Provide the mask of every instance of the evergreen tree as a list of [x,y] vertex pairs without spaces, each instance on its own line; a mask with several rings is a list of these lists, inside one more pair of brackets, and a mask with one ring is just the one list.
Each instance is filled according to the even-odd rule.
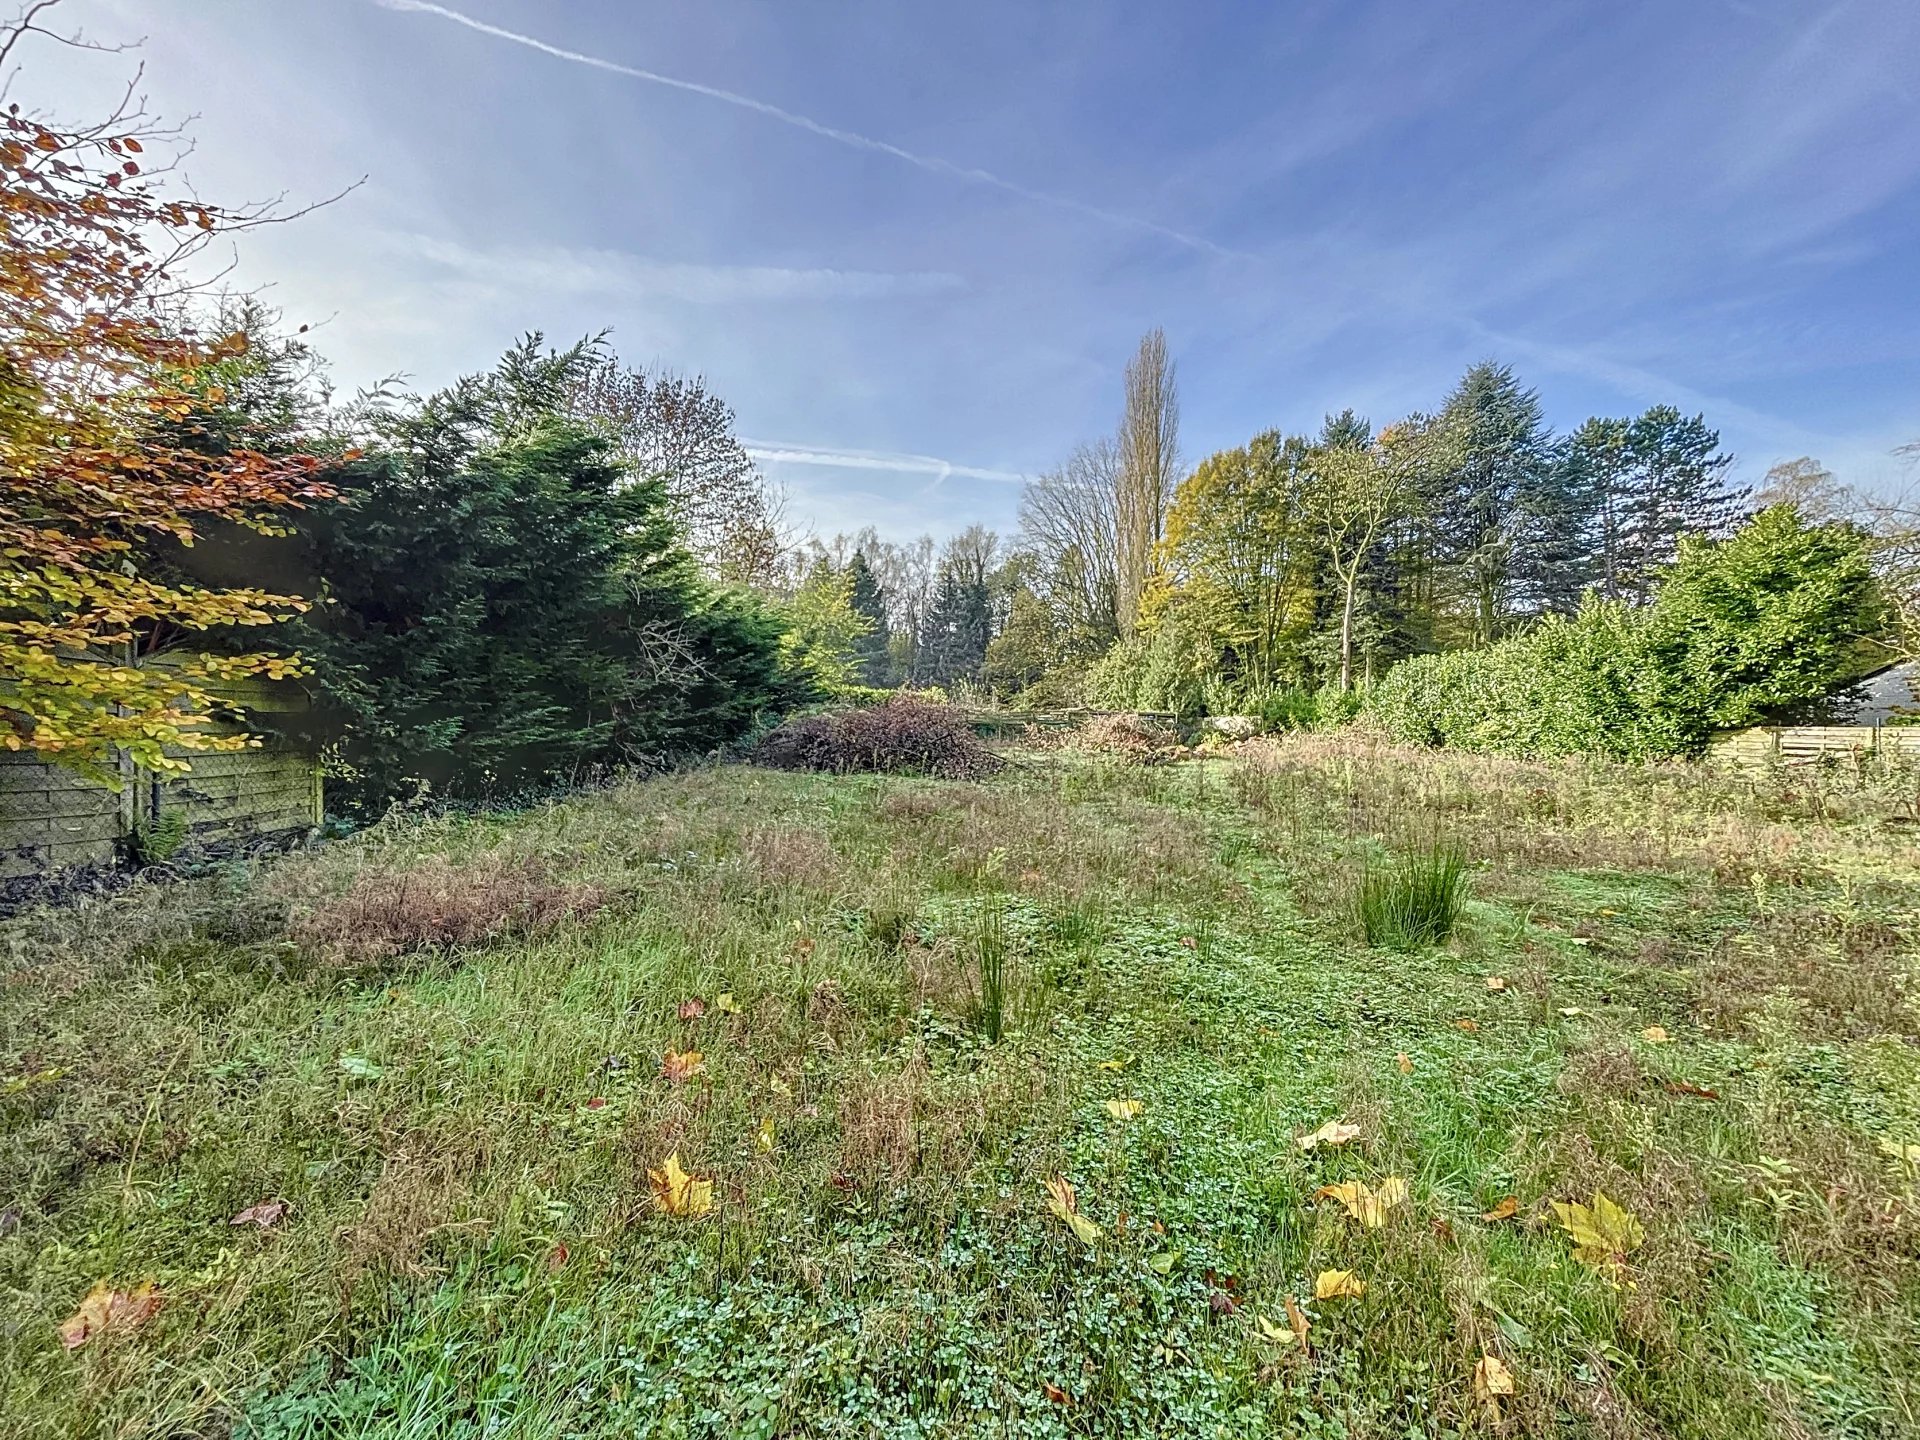
[[1548,438],[1537,393],[1522,386],[1509,367],[1485,361],[1468,370],[1449,397],[1441,415],[1456,451],[1440,493],[1429,497],[1428,511],[1438,542],[1439,560],[1448,571],[1466,640],[1487,645],[1506,629],[1522,598],[1537,600],[1560,587],[1562,505],[1551,492]]
[[991,593],[985,577],[967,572],[965,567],[951,564],[943,566],[921,628],[919,654],[920,678],[935,684],[976,683],[981,679],[992,631]]
[[851,606],[855,613],[865,618],[872,628],[854,645],[858,663],[857,677],[860,683],[876,687],[890,685],[894,679],[891,639],[886,610],[886,596],[863,551],[856,550],[849,564]]
[[440,794],[480,797],[565,780],[589,768],[648,754],[709,748],[740,734],[761,711],[795,698],[778,658],[779,623],[752,602],[708,589],[680,541],[664,488],[656,478],[630,478],[608,439],[561,412],[570,368],[584,362],[586,349],[543,353],[536,335],[512,350],[493,373],[473,377],[380,424],[365,457],[339,467],[340,504],[310,512],[301,529],[310,568],[323,581],[323,601],[296,626],[346,778],[335,790],[370,809],[426,780]]
[[1682,536],[1722,539],[1739,523],[1747,490],[1730,487],[1726,476],[1733,457],[1719,451],[1719,436],[1700,415],[1685,417],[1671,405],[1654,406],[1632,422],[1627,439],[1633,470],[1631,515],[1626,532],[1626,586],[1635,599],[1649,595],[1652,572],[1676,558]]

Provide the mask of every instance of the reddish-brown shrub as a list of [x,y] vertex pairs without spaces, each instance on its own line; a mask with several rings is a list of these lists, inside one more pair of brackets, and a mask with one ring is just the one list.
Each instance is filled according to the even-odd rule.
[[938,778],[967,779],[995,773],[1005,762],[979,740],[963,714],[949,707],[910,696],[895,696],[883,705],[803,716],[785,722],[763,737],[749,754],[752,762],[774,768],[842,773],[862,772],[919,774]]
[[590,885],[555,883],[539,863],[495,853],[456,863],[437,855],[407,869],[369,869],[343,893],[325,900],[293,922],[290,934],[334,959],[350,963],[369,963],[414,950],[481,944],[509,933],[523,935],[548,930],[570,915],[590,914],[608,902],[605,891]]

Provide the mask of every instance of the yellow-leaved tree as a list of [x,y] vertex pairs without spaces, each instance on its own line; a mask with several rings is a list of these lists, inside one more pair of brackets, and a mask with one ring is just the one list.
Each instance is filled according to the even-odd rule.
[[[210,685],[243,676],[288,674],[294,664],[284,657],[186,648],[163,667],[133,665],[135,649],[155,637],[270,624],[302,607],[298,598],[245,588],[211,588],[174,580],[150,559],[159,545],[192,544],[198,528],[218,521],[272,533],[289,508],[330,494],[309,457],[197,443],[193,418],[223,398],[211,376],[248,345],[244,336],[199,337],[180,323],[185,264],[213,237],[271,219],[260,209],[231,211],[167,194],[143,174],[146,118],[125,103],[100,123],[68,129],[12,106],[0,120],[0,746],[26,749],[112,784],[111,746],[152,772],[178,772],[188,767],[169,751],[237,749],[248,737],[214,731]],[[48,35],[33,23],[43,4],[0,30],[0,69],[27,37]]]

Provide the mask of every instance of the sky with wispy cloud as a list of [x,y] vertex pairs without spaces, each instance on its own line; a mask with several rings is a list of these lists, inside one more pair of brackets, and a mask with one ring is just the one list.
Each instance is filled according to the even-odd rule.
[[1277,0],[1273,3],[775,3],[771,0],[67,0],[51,18],[100,40],[146,39],[135,57],[34,51],[14,98],[81,113],[140,60],[152,109],[197,118],[187,173],[208,197],[316,199],[366,177],[336,204],[245,241],[236,275],[313,331],[344,389],[400,372],[421,389],[483,366],[527,329],[564,341],[604,329],[629,362],[706,374],[799,520],[828,531],[871,523],[896,536],[1014,521],[1020,482],[1117,419],[1121,367],[1144,329],[1164,326],[1179,366],[1190,460],[1271,427],[1305,431],[1349,404],[1380,423],[1437,404],[1461,369],[1486,356],[1513,363],[1560,427],[1665,401],[1706,413],[1750,480],[1776,460],[1812,453],[1858,484],[1890,490],[1911,476],[1893,450],[1920,432],[1920,0]]

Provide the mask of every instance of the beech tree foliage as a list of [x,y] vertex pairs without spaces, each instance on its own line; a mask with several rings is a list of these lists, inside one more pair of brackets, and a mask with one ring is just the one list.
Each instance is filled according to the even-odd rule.
[[[164,160],[149,174],[149,155],[173,138],[129,102],[91,124],[64,123],[11,106],[0,120],[0,576],[0,745],[27,749],[113,784],[108,748],[117,746],[139,767],[168,774],[188,768],[178,751],[233,749],[249,743],[244,735],[215,733],[208,725],[219,680],[294,673],[298,662],[281,653],[194,645],[193,637],[274,624],[301,609],[301,599],[265,588],[204,586],[171,578],[152,565],[157,540],[189,547],[209,525],[234,525],[265,532],[287,525],[291,511],[331,495],[312,456],[205,442],[194,418],[222,400],[217,371],[248,345],[244,333],[201,334],[182,322],[191,262],[212,239],[267,222],[271,213],[168,194]],[[47,38],[28,15],[0,29],[0,70],[29,42]],[[135,666],[132,659],[165,647],[169,664]]]

